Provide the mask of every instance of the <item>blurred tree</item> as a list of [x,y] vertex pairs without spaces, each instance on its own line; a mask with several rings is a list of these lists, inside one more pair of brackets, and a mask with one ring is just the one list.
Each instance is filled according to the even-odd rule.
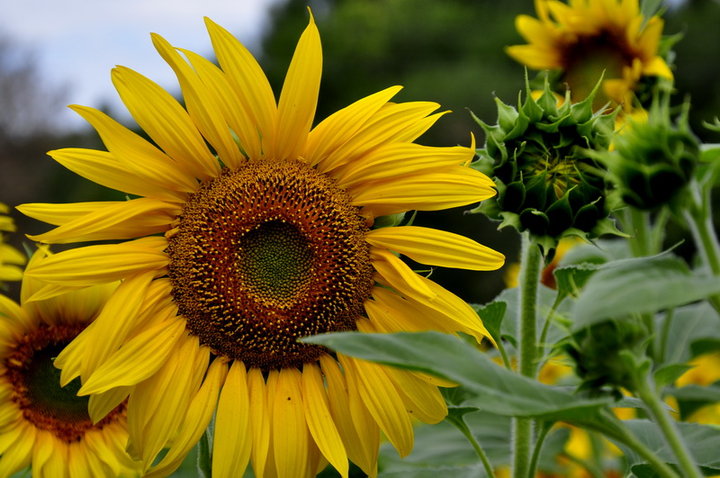
[[692,130],[705,141],[718,143],[720,135],[709,131],[702,126],[703,121],[712,122],[713,118],[720,117],[720,78],[720,30],[717,26],[720,19],[720,0],[685,0],[676,7],[667,11],[664,16],[666,20],[665,32],[669,34],[682,33],[682,38],[673,48],[676,54],[674,61],[675,65],[676,89],[679,95],[690,95],[692,104],[690,120]]

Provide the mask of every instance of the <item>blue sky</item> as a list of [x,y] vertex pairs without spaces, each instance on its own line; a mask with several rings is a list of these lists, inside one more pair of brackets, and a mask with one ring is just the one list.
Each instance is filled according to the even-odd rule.
[[[268,7],[283,0],[32,0],[14,1],[2,1],[2,14],[0,18],[0,30],[22,45],[35,51],[42,71],[51,85],[67,85],[68,92],[66,96],[68,103],[96,106],[109,103],[114,111],[125,112],[110,81],[110,69],[116,65],[128,66],[151,78],[167,89],[175,92],[177,83],[172,72],[155,51],[151,43],[149,33],[154,32],[161,34],[173,44],[206,55],[212,50],[203,22],[203,16],[208,16],[234,33],[250,50],[257,51],[257,42],[266,24]],[[83,125],[73,112],[66,110],[60,122],[73,127]]]

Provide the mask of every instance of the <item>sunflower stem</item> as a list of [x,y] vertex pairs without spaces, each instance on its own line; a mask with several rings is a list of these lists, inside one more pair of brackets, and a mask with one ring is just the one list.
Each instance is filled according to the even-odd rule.
[[448,416],[446,419],[458,428],[472,446],[480,459],[484,468],[486,475],[490,478],[495,476],[492,466],[488,458],[481,445],[472,433],[465,421],[464,416],[457,417],[455,416]]
[[[720,276],[720,245],[713,224],[712,218],[711,199],[707,193],[703,195],[697,182],[693,182],[689,187],[693,205],[684,211],[684,215],[688,226],[690,229],[700,257],[703,262],[709,270],[715,276]],[[720,293],[708,298],[711,304],[720,314]]]
[[[538,244],[530,238],[529,232],[525,232],[522,237],[521,267],[519,280],[520,286],[520,303],[517,328],[519,336],[518,353],[518,369],[520,374],[533,379],[536,375],[538,346],[537,341],[537,303],[542,257]],[[531,451],[533,438],[533,420],[528,418],[513,418],[513,478],[528,478]]]
[[536,472],[539,461],[540,454],[545,440],[554,423],[555,422],[550,421],[542,422],[538,435],[532,454],[530,462],[527,477],[534,477]]
[[633,434],[629,430],[626,425],[611,412],[608,409],[602,412],[602,419],[612,432],[607,433],[608,430],[603,430],[611,437],[629,447],[647,462],[657,473],[660,478],[680,478],[676,472]]
[[198,476],[202,478],[210,478],[212,474],[210,435],[210,429],[208,428],[202,436],[197,446],[197,460],[196,464]]
[[655,386],[649,374],[644,380],[638,380],[636,384],[638,396],[645,404],[661,430],[670,447],[678,460],[679,467],[683,470],[683,476],[689,478],[700,478],[703,476],[696,464],[689,449],[683,440],[676,425],[666,409],[656,390]]

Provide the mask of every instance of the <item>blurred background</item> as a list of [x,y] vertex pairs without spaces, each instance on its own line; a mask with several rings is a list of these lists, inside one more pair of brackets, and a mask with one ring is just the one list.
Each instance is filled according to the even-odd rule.
[[[134,124],[120,103],[110,81],[110,68],[117,63],[136,69],[175,94],[179,89],[170,69],[153,50],[148,32],[157,31],[173,44],[212,57],[210,42],[204,32],[202,16],[207,15],[234,33],[256,55],[278,93],[298,37],[307,24],[307,4],[312,7],[321,34],[324,56],[324,67],[317,121],[355,100],[397,83],[406,88],[395,98],[399,101],[434,100],[453,113],[442,118],[419,142],[437,146],[469,145],[471,131],[482,145],[482,131],[470,118],[469,109],[486,122],[495,123],[494,95],[513,105],[523,84],[523,67],[504,54],[504,46],[525,43],[514,29],[514,18],[521,13],[536,16],[532,0],[300,0],[184,1],[156,0],[29,2],[3,2],[3,15],[0,19],[0,200],[11,206],[26,202],[63,202],[124,199],[122,193],[108,190],[66,171],[44,154],[47,150],[65,147],[103,148],[95,133],[64,107],[74,102],[102,109],[132,128]],[[683,39],[673,48],[678,102],[687,94],[692,100],[691,123],[696,134],[705,142],[720,142],[720,136],[700,126],[720,114],[720,2],[716,0],[676,0],[665,5],[665,34],[682,33]],[[514,231],[499,232],[485,217],[464,214],[465,207],[448,211],[418,214],[415,224],[434,226],[469,236],[506,254],[510,263],[516,259],[518,240]],[[454,271],[435,269],[432,278],[471,302],[487,302],[503,288],[503,270],[492,273]],[[45,231],[48,227],[13,213],[20,232],[33,234]],[[18,246],[27,241],[18,233],[10,241]]]

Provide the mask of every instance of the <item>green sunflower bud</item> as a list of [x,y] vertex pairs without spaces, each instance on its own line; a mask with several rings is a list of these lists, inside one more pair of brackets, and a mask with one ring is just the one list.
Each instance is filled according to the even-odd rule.
[[643,210],[653,210],[672,201],[691,179],[700,154],[700,143],[690,129],[688,123],[688,106],[686,102],[681,114],[673,125],[669,110],[669,98],[666,94],[662,99],[654,101],[648,114],[647,121],[629,119],[614,140],[614,150],[597,155],[597,159],[606,165],[623,201],[630,206]]
[[602,222],[607,221],[608,211],[606,207],[604,170],[599,163],[587,153],[587,149],[608,151],[615,113],[593,113],[592,104],[594,93],[580,103],[570,103],[569,94],[560,102],[547,83],[539,96],[533,95],[528,86],[525,101],[519,100],[517,109],[496,99],[498,114],[497,124],[491,126],[475,118],[486,133],[485,148],[478,151],[479,159],[473,166],[494,177],[498,191],[496,198],[485,202],[477,211],[503,221],[500,227],[511,225],[552,243],[566,235],[594,237],[613,228]]
[[620,388],[633,391],[635,387],[636,368],[640,362],[635,358],[644,356],[644,349],[646,345],[647,331],[641,322],[630,319],[626,320],[612,320],[594,324],[575,333],[564,347],[566,352],[574,360],[576,373],[582,381],[580,389],[589,391],[593,395],[609,393],[621,398]]

